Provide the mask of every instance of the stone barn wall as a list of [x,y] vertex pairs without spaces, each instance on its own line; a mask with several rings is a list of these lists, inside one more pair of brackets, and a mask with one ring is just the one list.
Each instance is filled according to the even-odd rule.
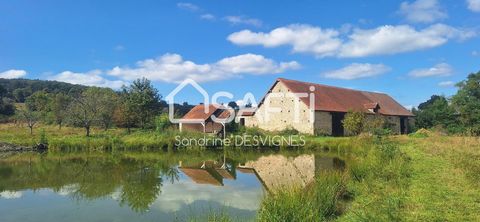
[[[279,107],[282,111],[278,112],[270,112],[268,120],[265,115],[266,104],[262,104],[255,113],[254,116],[245,118],[245,126],[250,127],[258,126],[259,128],[270,131],[280,131],[290,127],[295,129],[302,133],[313,134],[314,130],[313,123],[310,119],[311,111],[305,103],[301,102],[299,98],[289,96],[281,97],[271,96],[270,92],[265,97],[264,103],[270,102],[269,106],[273,108]],[[273,93],[289,93],[290,91],[282,82],[278,82],[272,90]],[[298,103],[299,109],[299,115],[298,122],[294,121],[295,104]]]
[[316,111],[315,114],[314,129],[314,133],[317,135],[331,135],[332,133],[332,117],[331,113],[322,111]]

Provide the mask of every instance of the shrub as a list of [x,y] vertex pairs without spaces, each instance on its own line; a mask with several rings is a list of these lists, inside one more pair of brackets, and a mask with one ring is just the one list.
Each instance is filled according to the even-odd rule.
[[366,120],[366,116],[363,112],[349,111],[345,116],[344,120],[342,122],[345,130],[349,131],[354,135],[359,135],[364,129],[364,124]]
[[166,129],[171,126],[172,126],[172,123],[171,123],[167,114],[161,114],[163,115],[156,116],[155,119],[155,127],[157,131],[162,131]]
[[284,135],[298,135],[299,133],[300,132],[296,129],[290,126],[288,126],[288,127],[279,132],[279,134]]
[[45,131],[45,129],[42,129],[40,135],[39,144],[42,144],[47,145],[48,143],[47,137]]
[[412,137],[417,138],[424,138],[428,137],[431,133],[430,131],[424,128],[422,128],[418,130],[414,133],[409,135]]

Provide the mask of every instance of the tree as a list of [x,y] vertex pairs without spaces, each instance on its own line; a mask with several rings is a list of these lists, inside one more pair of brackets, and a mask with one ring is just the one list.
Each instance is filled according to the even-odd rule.
[[346,130],[350,132],[354,135],[358,135],[364,130],[364,126],[366,118],[365,113],[361,112],[353,111],[349,111],[345,116],[343,121],[342,122],[345,130]]
[[113,91],[110,89],[94,87],[91,87],[86,90],[77,97],[73,98],[72,102],[69,107],[69,116],[73,124],[84,128],[86,132],[86,136],[90,136],[91,127],[98,123],[100,119],[100,115],[107,109],[109,109],[108,104],[110,99],[108,96]]
[[33,94],[27,98],[26,97],[25,103],[27,110],[29,110],[37,112],[41,120],[47,122],[47,117],[48,115],[51,111],[52,96],[51,95],[44,91],[38,91]]
[[121,93],[120,94],[119,103],[114,112],[114,116],[113,118],[117,126],[119,126],[127,128],[128,133],[131,133],[131,128],[135,127],[137,122],[138,116],[138,112],[137,114],[138,107],[136,106],[137,102],[136,103],[134,94],[129,91],[124,87]]
[[114,113],[118,105],[118,97],[116,93],[114,91],[110,90],[106,90],[102,96],[103,96],[103,98],[99,98],[106,103],[102,105],[105,107],[101,109],[100,116],[100,120],[101,124],[105,131],[109,129],[113,123],[113,121]]
[[234,109],[234,110],[238,110],[239,108],[238,104],[234,101],[232,101],[228,103],[228,106]]
[[0,97],[0,117],[5,116],[11,116],[15,114],[15,107],[11,100],[7,98],[3,97],[5,98]]
[[416,126],[419,128],[429,128],[437,126],[441,126],[447,128],[447,129],[451,127],[456,124],[456,118],[455,111],[449,103],[448,99],[443,96],[433,95],[430,99],[423,103],[418,106],[418,110],[413,111],[416,116]]
[[128,114],[133,116],[129,117],[136,119],[139,123],[141,128],[144,129],[147,125],[159,111],[160,105],[160,101],[161,97],[158,93],[158,90],[154,88],[149,80],[145,78],[134,80],[130,86],[122,88],[122,101],[125,102],[123,109],[126,113],[124,116]]
[[480,133],[480,71],[475,74],[470,74],[467,79],[457,84],[458,90],[457,94],[453,96],[452,101],[455,109],[460,115],[460,120],[463,125],[473,134],[479,135]]
[[56,125],[57,123],[59,127],[60,130],[66,118],[68,113],[68,106],[70,105],[72,98],[65,94],[60,92],[55,95],[53,101],[52,106],[52,110]]
[[26,123],[30,130],[30,133],[32,136],[33,132],[33,128],[40,118],[40,112],[32,110],[26,106],[23,108],[19,110],[18,116],[19,120],[23,121]]

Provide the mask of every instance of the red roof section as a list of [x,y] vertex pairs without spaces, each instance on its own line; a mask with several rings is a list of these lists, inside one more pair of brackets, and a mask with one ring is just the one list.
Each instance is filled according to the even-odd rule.
[[[272,88],[279,82],[281,82],[293,93],[310,93],[310,86],[316,87],[313,93],[315,94],[315,110],[322,111],[338,112],[359,111],[368,112],[369,107],[378,106],[379,108],[378,113],[385,115],[400,116],[413,116],[413,114],[389,96],[387,94],[355,90],[318,84],[278,78]],[[307,96],[300,99],[308,106],[310,106],[310,100]]]
[[201,184],[208,184],[218,186],[223,186],[223,182],[221,176],[212,175],[212,173],[205,169],[187,168],[179,168],[181,171],[196,183]]
[[182,119],[185,120],[199,119],[206,120],[214,114],[215,114],[218,119],[225,119],[229,117],[230,116],[230,112],[224,107],[220,105],[209,104],[208,111],[206,114],[205,109],[206,108],[204,104],[199,104],[191,109],[188,113],[184,115]]

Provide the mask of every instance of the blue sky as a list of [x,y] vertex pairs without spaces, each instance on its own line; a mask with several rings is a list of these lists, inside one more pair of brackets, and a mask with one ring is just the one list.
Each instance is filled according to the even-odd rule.
[[[193,78],[211,93],[221,90],[231,91],[237,101],[247,92],[252,92],[257,98],[261,97],[276,78],[281,77],[370,91],[386,92],[405,106],[417,105],[435,94],[452,95],[457,89],[451,84],[465,79],[468,74],[480,70],[480,0],[431,0],[387,1],[381,0],[275,1],[52,1],[0,0],[0,77],[9,78],[49,79],[88,85],[106,86],[116,88],[141,76],[151,79],[162,95],[166,96],[184,78]],[[194,104],[200,102],[200,97],[188,89],[179,98]]]

